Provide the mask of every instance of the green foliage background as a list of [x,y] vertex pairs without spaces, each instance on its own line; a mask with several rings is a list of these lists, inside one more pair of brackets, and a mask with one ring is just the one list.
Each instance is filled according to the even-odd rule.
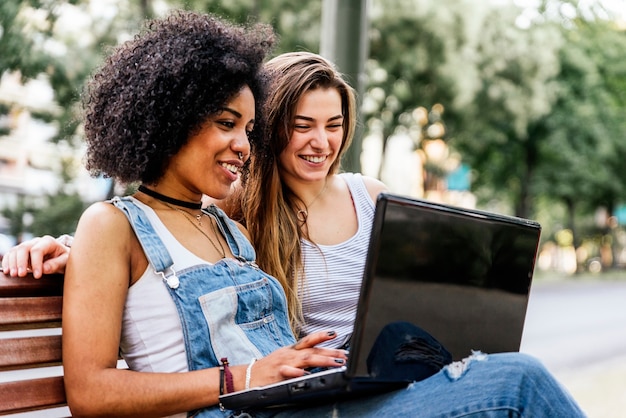
[[[504,209],[514,215],[541,220],[546,240],[563,227],[573,230],[575,243],[608,232],[594,226],[593,215],[600,206],[611,212],[626,202],[626,59],[626,29],[597,2],[583,10],[575,0],[544,1],[534,13],[510,3],[462,0],[371,0],[370,5],[369,50],[362,120],[365,135],[376,132],[385,140],[399,130],[414,128],[413,110],[421,106],[430,109],[439,103],[445,109],[441,121],[446,127],[445,141],[472,167],[472,190],[479,198],[480,207]],[[192,0],[184,1],[118,0],[113,17],[95,15],[88,42],[83,39],[58,39],[56,22],[67,4],[88,11],[94,0],[4,0],[0,5],[0,72],[19,70],[25,80],[47,73],[62,114],[42,113],[36,116],[59,127],[56,141],[66,141],[78,147],[81,141],[77,102],[83,81],[102,58],[107,48],[135,34],[144,18],[163,14],[163,5],[215,13],[240,22],[255,20],[272,24],[281,38],[275,53],[297,50],[319,51],[323,1],[295,2],[288,0]],[[29,210],[36,215],[31,229],[36,235],[71,231],[82,208],[74,194],[60,190],[59,195],[45,198],[42,203],[3,209],[6,218],[21,219],[20,211]],[[27,7],[45,12],[47,25],[33,28],[26,24],[21,16]],[[65,56],[51,55],[43,46],[48,38],[67,45]],[[0,115],[10,112],[10,104],[0,102]]]

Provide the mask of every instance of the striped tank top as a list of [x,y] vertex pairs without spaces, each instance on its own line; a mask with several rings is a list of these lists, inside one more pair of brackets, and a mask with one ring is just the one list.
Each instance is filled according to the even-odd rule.
[[305,277],[304,283],[300,285],[299,293],[302,303],[304,325],[300,332],[300,337],[316,331],[335,330],[339,337],[320,346],[340,347],[348,341],[352,333],[368,247],[375,209],[374,204],[359,173],[343,173],[339,176],[347,183],[356,211],[358,226],[357,233],[344,242],[334,245],[317,245],[303,239],[301,243]]

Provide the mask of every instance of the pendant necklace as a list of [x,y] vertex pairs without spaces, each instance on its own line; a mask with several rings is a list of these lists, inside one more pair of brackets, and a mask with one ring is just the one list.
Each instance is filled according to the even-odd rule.
[[[196,229],[207,238],[214,248],[221,256],[221,258],[226,258],[225,250],[219,238],[219,233],[215,224],[209,215],[203,212],[197,215],[190,214],[186,211],[179,208],[173,206],[164,201],[163,203],[169,208],[181,213],[192,225]],[[209,217],[209,221],[215,234],[219,247],[209,235],[201,228],[202,224],[201,220],[203,215]],[[197,224],[191,219],[196,218]]]
[[307,222],[308,216],[308,209],[313,206],[313,205],[324,192],[326,189],[328,183],[328,179],[326,179],[325,183],[322,189],[308,205],[305,204],[305,208],[303,209],[299,209],[296,214],[297,219],[303,224]]

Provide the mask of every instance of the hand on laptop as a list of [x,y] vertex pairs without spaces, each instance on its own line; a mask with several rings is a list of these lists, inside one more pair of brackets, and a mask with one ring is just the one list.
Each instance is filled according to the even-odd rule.
[[2,258],[2,267],[4,274],[19,277],[23,277],[31,272],[35,278],[39,278],[44,274],[64,273],[69,253],[69,248],[68,241],[72,238],[65,235],[56,239],[48,235],[47,236],[39,237],[26,241],[10,249]]
[[315,347],[316,345],[328,340],[334,339],[336,335],[335,331],[323,332],[311,333],[291,346],[281,348],[256,362],[251,370],[250,387],[262,386],[283,380],[302,376],[309,373],[304,369],[319,367],[341,367],[347,362],[347,354],[346,350]]

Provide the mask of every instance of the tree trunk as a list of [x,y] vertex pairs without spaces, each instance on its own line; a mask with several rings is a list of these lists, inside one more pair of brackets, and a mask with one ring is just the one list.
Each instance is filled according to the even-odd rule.
[[567,222],[566,226],[572,233],[572,242],[575,249],[579,245],[575,225],[575,203],[574,199],[566,198],[565,202],[567,210]]

